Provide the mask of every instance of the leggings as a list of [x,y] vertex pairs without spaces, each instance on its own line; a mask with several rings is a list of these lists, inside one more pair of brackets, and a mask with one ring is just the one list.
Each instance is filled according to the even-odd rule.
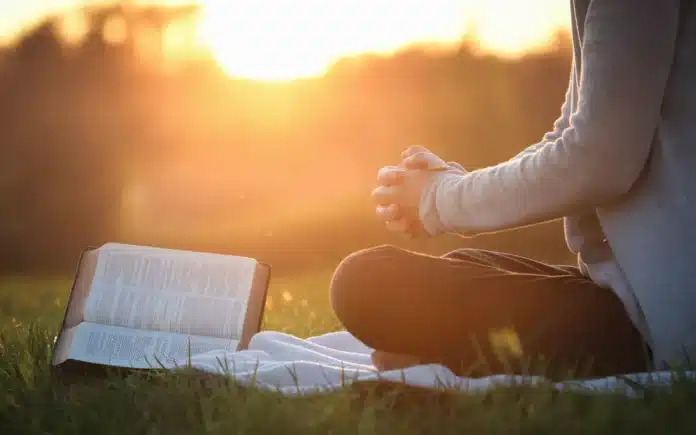
[[583,275],[577,267],[551,265],[515,255],[475,249],[461,249],[440,257],[410,251],[391,246],[382,246],[352,253],[336,268],[331,285],[331,301],[334,312],[345,329],[369,347],[387,353],[412,356],[421,364],[436,363],[445,365],[458,375],[475,377],[507,373],[545,376],[549,379],[595,377],[649,370],[651,358],[650,350],[629,318],[622,303],[610,289],[599,286]]

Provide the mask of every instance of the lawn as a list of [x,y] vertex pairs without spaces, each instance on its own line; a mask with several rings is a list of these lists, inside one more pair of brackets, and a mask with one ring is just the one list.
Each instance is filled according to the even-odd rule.
[[[370,391],[344,391],[320,398],[286,398],[273,393],[242,389],[220,378],[201,379],[183,375],[136,375],[66,384],[51,378],[49,367],[50,344],[62,315],[70,284],[68,279],[13,278],[0,281],[0,323],[3,333],[0,344],[0,433],[15,434],[200,434],[204,433],[235,434],[279,433],[336,434],[460,434],[465,433],[488,434],[526,433],[533,434],[579,433],[634,434],[679,434],[696,433],[692,412],[696,399],[696,386],[686,383],[680,384],[671,393],[655,392],[637,400],[616,396],[591,397],[570,393],[558,394],[545,387],[498,390],[484,394],[428,395],[416,396],[397,391],[376,394]],[[327,291],[330,269],[302,276],[273,278],[264,328],[305,336],[318,334],[338,328],[329,308]]]

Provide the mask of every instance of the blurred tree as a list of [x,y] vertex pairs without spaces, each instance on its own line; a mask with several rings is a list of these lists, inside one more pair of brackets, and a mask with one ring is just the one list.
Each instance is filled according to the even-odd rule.
[[[147,114],[137,110],[130,91],[137,77],[132,75],[134,45],[143,23],[159,26],[155,31],[161,31],[168,17],[178,17],[182,11],[157,14],[154,8],[137,11],[120,7],[101,7],[87,10],[88,28],[85,38],[68,53],[57,31],[57,17],[50,17],[35,28],[28,31],[7,54],[2,76],[0,114],[0,151],[3,156],[0,181],[1,206],[0,211],[0,270],[20,271],[45,270],[64,270],[73,266],[79,253],[84,247],[119,238],[121,198],[127,168],[138,154],[138,128]],[[105,28],[113,19],[126,19],[135,26],[125,27],[125,38],[118,44],[108,41]],[[189,7],[180,9],[189,14]]]
[[[262,257],[282,271],[335,261],[349,251],[377,243],[398,243],[433,251],[453,248],[462,242],[447,239],[409,244],[386,233],[374,219],[369,197],[377,167],[395,163],[402,148],[418,142],[471,168],[492,164],[513,154],[542,135],[558,115],[570,64],[570,44],[562,34],[547,53],[531,54],[515,61],[480,54],[469,36],[457,50],[435,52],[418,46],[387,56],[366,55],[338,62],[324,77],[287,83],[257,83],[227,78],[207,59],[173,72],[166,71],[162,40],[170,23],[197,12],[193,7],[163,8],[126,4],[84,8],[85,34],[76,42],[66,43],[57,28],[61,17],[49,17],[0,54],[0,272],[63,272],[73,269],[79,250],[111,239],[215,251],[236,252]],[[491,249],[505,249],[558,261],[566,259],[558,223],[467,241]],[[139,192],[138,203],[145,204],[152,222],[138,221],[142,231],[134,235],[122,233],[125,190]],[[181,167],[187,178],[166,175]],[[168,228],[169,237],[154,232]]]

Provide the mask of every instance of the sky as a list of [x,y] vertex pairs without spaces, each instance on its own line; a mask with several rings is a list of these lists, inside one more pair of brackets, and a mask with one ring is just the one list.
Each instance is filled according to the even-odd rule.
[[76,2],[75,0],[0,0],[0,39],[6,40],[18,32],[26,25],[38,19],[42,14],[70,6]]
[[[203,18],[197,31],[197,38],[211,50],[220,63],[230,74],[274,78],[317,74],[338,57],[365,52],[389,52],[410,44],[422,42],[450,43],[458,41],[474,24],[476,37],[483,48],[506,55],[513,55],[545,45],[557,30],[567,25],[569,19],[568,2],[562,0],[275,0],[197,0],[203,7]],[[47,14],[96,2],[87,0],[0,0],[0,42],[10,41],[24,28]],[[185,3],[185,0],[139,0],[151,3]]]

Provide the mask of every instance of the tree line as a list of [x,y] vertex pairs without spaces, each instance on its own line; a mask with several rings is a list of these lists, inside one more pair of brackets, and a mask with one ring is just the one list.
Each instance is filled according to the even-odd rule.
[[[514,60],[478,53],[475,44],[466,38],[456,50],[434,51],[413,47],[388,56],[362,56],[337,62],[325,76],[286,83],[263,83],[227,78],[209,58],[195,59],[173,71],[163,67],[163,58],[141,59],[134,36],[143,26],[161,34],[168,22],[191,12],[185,9],[103,7],[86,10],[88,29],[79,43],[66,43],[58,32],[60,17],[49,17],[0,53],[0,269],[2,273],[63,273],[72,270],[81,250],[108,241],[123,241],[260,256],[283,270],[310,266],[328,258],[334,261],[354,249],[377,243],[394,242],[436,251],[462,244],[451,239],[433,242],[401,242],[386,234],[373,217],[369,197],[378,167],[398,161],[399,151],[418,142],[473,169],[506,159],[540,138],[557,117],[567,81],[571,52],[563,34],[549,50]],[[191,232],[184,238],[178,230],[165,237],[142,229],[137,233],[124,231],[125,194],[134,180],[152,180],[175,163],[211,181],[218,190],[192,186],[186,192],[157,190],[144,200],[152,212],[153,227],[173,221]],[[466,243],[493,249],[507,249],[549,259],[567,260],[557,222],[530,229],[486,237]],[[125,37],[116,44],[105,37],[104,28],[115,16],[126,21]],[[230,230],[199,235],[193,230],[228,221]]]

